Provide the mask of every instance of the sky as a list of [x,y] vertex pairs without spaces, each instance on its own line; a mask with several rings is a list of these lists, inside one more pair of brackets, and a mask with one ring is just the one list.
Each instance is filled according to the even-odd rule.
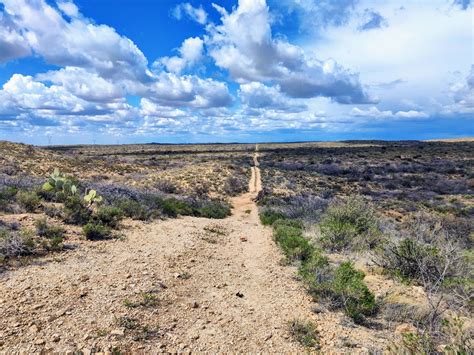
[[52,144],[84,144],[250,142],[363,139],[426,139],[474,136],[474,9],[471,0],[380,1],[370,0],[185,0],[0,0],[0,139],[41,145]]

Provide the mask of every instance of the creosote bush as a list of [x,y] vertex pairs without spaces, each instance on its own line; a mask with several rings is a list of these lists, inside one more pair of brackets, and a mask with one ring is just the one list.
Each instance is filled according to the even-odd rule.
[[123,212],[120,208],[112,206],[101,206],[97,211],[94,217],[98,222],[109,227],[113,228],[117,228],[120,222],[123,217]]
[[374,211],[363,199],[355,197],[345,202],[333,203],[327,210],[319,224],[321,232],[321,243],[324,247],[334,251],[340,251],[346,249],[370,249],[374,248],[381,237],[381,232],[379,226],[379,221]]
[[377,308],[375,297],[370,291],[363,281],[365,275],[362,271],[356,270],[350,262],[343,262],[334,270],[334,277],[330,288],[333,294],[334,299],[333,302],[343,308],[348,316],[350,316],[354,321],[359,322],[363,320],[363,316],[372,315],[376,312]]
[[91,223],[93,222],[86,224],[83,228],[83,232],[87,240],[100,240],[109,238],[112,236],[112,232],[111,228],[100,223]]
[[147,206],[140,202],[132,199],[120,199],[113,204],[123,211],[123,216],[131,218],[137,220],[141,220],[143,221],[148,220],[151,216],[151,211],[147,207]]
[[263,225],[271,225],[276,221],[281,219],[285,219],[286,217],[283,213],[273,210],[269,209],[265,209],[260,212],[260,219]]

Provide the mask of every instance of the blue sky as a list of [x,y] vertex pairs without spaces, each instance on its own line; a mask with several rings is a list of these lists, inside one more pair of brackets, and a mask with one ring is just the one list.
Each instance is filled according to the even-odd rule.
[[124,0],[0,0],[0,139],[42,144],[172,142],[230,142],[362,139],[429,139],[441,137],[474,136],[474,63],[473,4],[468,0],[394,1],[339,0],[224,0],[220,1]]

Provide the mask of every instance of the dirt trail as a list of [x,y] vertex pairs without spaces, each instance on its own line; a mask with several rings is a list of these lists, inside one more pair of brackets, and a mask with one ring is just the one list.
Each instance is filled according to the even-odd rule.
[[[282,256],[271,237],[271,229],[260,225],[257,206],[253,201],[261,187],[257,145],[248,193],[232,199],[233,215],[223,221],[189,217],[149,223],[128,222],[124,240],[98,242],[86,244],[74,250],[44,259],[39,262],[0,274],[0,351],[82,350],[86,353],[92,349],[111,350],[115,348],[125,350],[240,352],[250,351],[279,352],[292,352],[304,350],[289,337],[287,324],[291,319],[311,317],[311,301],[298,281],[294,280],[294,268],[280,265]],[[139,304],[145,293],[154,300],[148,304]]]

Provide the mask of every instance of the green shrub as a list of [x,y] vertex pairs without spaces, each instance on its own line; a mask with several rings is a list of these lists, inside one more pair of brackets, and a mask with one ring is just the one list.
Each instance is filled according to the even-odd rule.
[[381,236],[378,220],[374,210],[369,206],[360,198],[353,198],[344,203],[340,203],[334,204],[328,208],[319,225],[322,237],[320,241],[323,246],[331,250],[340,251],[347,248],[355,249],[366,248],[371,249],[375,247]]
[[98,209],[98,210],[95,216],[96,219],[102,224],[108,226],[112,228],[117,228],[119,224],[119,223],[123,217],[123,212],[120,208],[112,206],[103,206]]
[[219,201],[205,201],[202,206],[197,209],[197,214],[201,217],[217,219],[221,219],[225,218],[231,214],[231,210],[230,206],[226,203]]
[[36,192],[25,191],[21,191],[16,194],[17,201],[21,207],[22,207],[28,212],[35,212],[40,205],[41,200],[40,199]]
[[189,203],[185,201],[172,198],[165,199],[161,199],[160,206],[163,213],[164,214],[169,217],[176,217],[179,215],[193,215],[194,211],[192,207]]
[[334,277],[332,268],[327,257],[323,255],[321,251],[317,249],[314,249],[310,257],[300,266],[299,273],[308,286],[309,292],[316,298],[322,297],[323,298],[330,296],[331,283]]
[[264,209],[264,210],[260,212],[260,219],[263,225],[271,225],[276,221],[280,219],[285,219],[286,217],[280,212],[268,209]]
[[377,307],[374,296],[363,281],[365,275],[362,271],[356,270],[350,262],[343,262],[334,272],[334,280],[332,281],[331,290],[335,297],[335,304],[338,304],[344,308],[346,314],[354,320],[354,321],[359,322],[363,320],[363,316],[375,314]]
[[102,224],[98,223],[87,223],[83,228],[83,232],[87,240],[98,240],[105,239],[111,237],[112,233],[111,232],[111,228]]
[[67,198],[64,205],[65,219],[67,223],[78,225],[83,225],[89,222],[92,213],[90,209],[87,208],[83,200],[79,196],[75,195]]
[[11,187],[7,186],[0,190],[0,211],[7,212],[11,212],[12,208],[11,204],[15,201],[15,197],[18,191],[18,189],[14,187]]
[[63,228],[59,226],[54,226],[48,225],[46,218],[40,218],[42,219],[38,219],[35,223],[37,234],[42,237],[51,239],[56,238],[61,238],[63,237],[65,232]]
[[137,201],[130,199],[123,199],[116,202],[115,206],[119,208],[123,211],[124,216],[137,220],[148,220],[151,214],[145,206],[141,203]]
[[318,333],[315,325],[310,321],[295,320],[289,323],[290,334],[291,334],[295,340],[304,346],[309,347],[319,347],[319,342],[317,338]]
[[279,224],[274,229],[274,236],[276,241],[279,245],[288,259],[292,261],[297,260],[305,261],[309,259],[314,249],[314,248],[307,239],[303,237],[301,228],[282,224]]

